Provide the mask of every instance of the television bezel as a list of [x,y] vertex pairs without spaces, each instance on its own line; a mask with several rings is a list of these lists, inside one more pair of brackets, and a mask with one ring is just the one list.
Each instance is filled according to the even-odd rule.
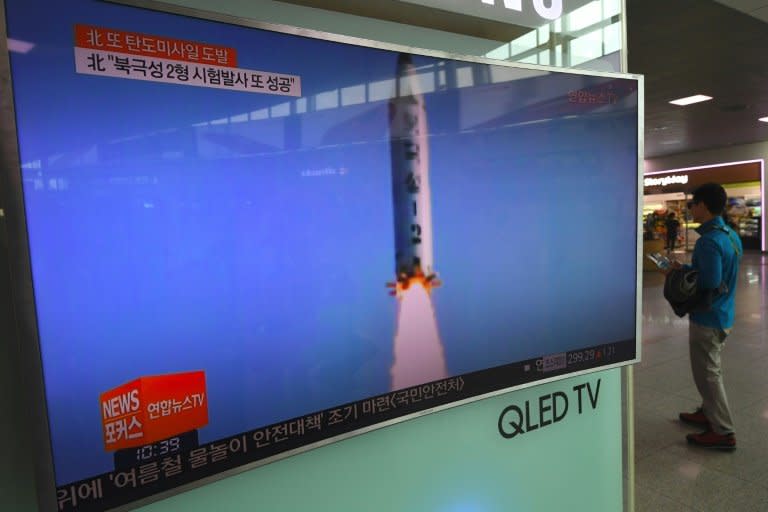
[[[12,302],[15,314],[19,361],[11,361],[23,376],[22,398],[25,404],[26,443],[32,451],[38,503],[41,510],[58,510],[50,431],[34,294],[24,202],[11,70],[8,50],[5,0],[0,0],[0,115],[0,161],[3,171],[0,175],[0,191],[5,191],[5,217],[8,234]],[[644,77],[638,74],[597,71],[520,63],[412,47],[250,19],[153,0],[99,0],[108,3],[220,23],[357,46],[467,62],[559,73],[636,80],[638,88],[637,123],[636,213],[636,290],[635,313],[635,355],[632,359],[541,379],[426,409],[345,433],[214,474],[110,509],[116,511],[131,510],[285,458],[408,420],[517,390],[577,376],[631,365],[639,362],[641,357],[642,259],[642,215],[644,132]]]

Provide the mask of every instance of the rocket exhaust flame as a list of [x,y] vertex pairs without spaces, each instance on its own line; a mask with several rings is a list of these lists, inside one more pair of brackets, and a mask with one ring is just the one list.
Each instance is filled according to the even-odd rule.
[[394,349],[394,361],[390,371],[393,391],[433,381],[444,379],[448,377],[443,347],[440,338],[434,308],[429,292],[429,285],[424,279],[411,279],[408,286],[398,294],[398,303],[397,322]]
[[412,286],[416,284],[420,285],[426,290],[428,294],[431,294],[432,288],[438,287],[443,283],[434,274],[428,277],[424,276],[420,269],[419,268],[411,277],[406,274],[401,274],[398,278],[396,282],[388,282],[387,287],[393,289],[388,293],[393,296],[399,297]]

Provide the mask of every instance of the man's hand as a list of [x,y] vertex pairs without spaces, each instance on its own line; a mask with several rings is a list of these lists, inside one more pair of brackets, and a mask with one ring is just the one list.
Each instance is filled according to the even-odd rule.
[[682,264],[676,260],[672,260],[671,263],[670,267],[669,267],[665,269],[659,269],[660,272],[666,276],[667,275],[673,270],[677,270],[682,268]]

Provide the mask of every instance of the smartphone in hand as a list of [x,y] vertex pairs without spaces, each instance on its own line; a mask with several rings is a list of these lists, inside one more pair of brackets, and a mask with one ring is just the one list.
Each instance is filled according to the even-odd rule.
[[663,270],[667,270],[671,268],[672,264],[671,260],[662,254],[657,252],[653,253],[649,253],[647,256],[659,269]]

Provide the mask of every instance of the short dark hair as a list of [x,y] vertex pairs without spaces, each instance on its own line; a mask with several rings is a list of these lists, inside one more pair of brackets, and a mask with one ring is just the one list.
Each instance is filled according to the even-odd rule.
[[711,214],[716,215],[722,215],[724,211],[727,200],[727,196],[726,192],[722,186],[716,183],[707,183],[698,187],[693,193],[693,202],[696,203],[703,202]]

